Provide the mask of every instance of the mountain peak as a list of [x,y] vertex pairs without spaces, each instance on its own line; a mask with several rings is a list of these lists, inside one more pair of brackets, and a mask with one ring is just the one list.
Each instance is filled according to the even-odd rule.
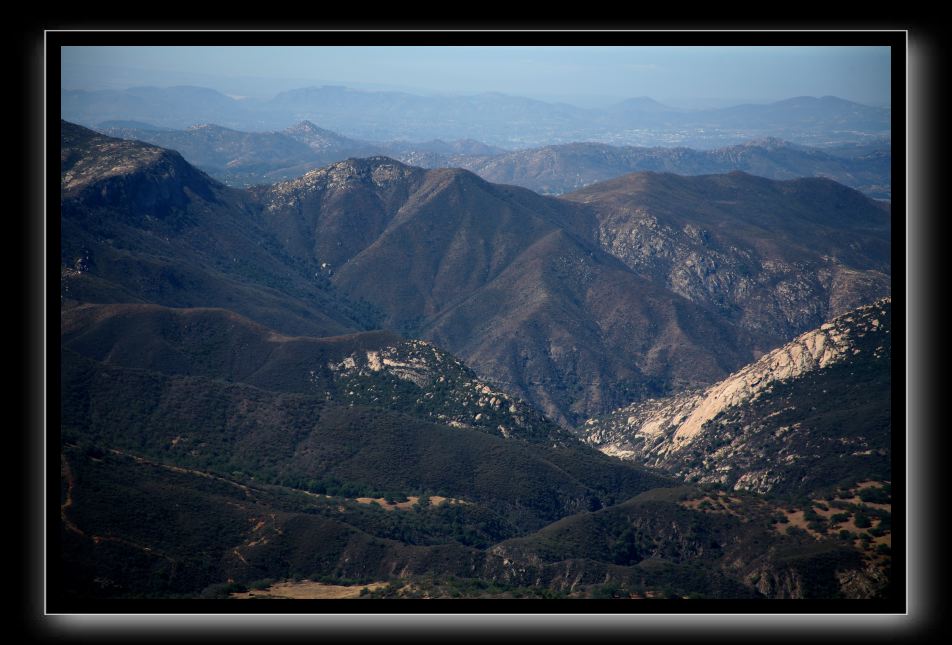
[[285,132],[290,134],[295,133],[307,134],[322,133],[329,133],[330,131],[319,127],[309,120],[303,120],[285,129]]
[[345,160],[333,163],[315,172],[325,171],[333,177],[342,179],[359,178],[365,178],[379,172],[391,172],[404,173],[413,167],[392,158],[381,155],[367,157],[352,157]]
[[337,191],[361,186],[375,190],[398,184],[410,178],[422,176],[426,171],[420,168],[404,164],[389,157],[381,156],[362,158],[349,158],[308,172],[301,177],[276,184],[269,189],[271,202],[269,209],[274,210],[312,193],[328,190]]

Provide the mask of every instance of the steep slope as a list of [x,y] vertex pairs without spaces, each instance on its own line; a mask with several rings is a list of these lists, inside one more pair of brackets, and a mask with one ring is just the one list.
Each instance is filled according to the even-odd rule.
[[855,484],[864,480],[891,480],[891,300],[887,298],[843,315],[772,352],[705,390],[626,406],[605,417],[588,421],[579,431],[582,438],[606,453],[664,469],[687,480],[720,483],[738,490],[802,494]]
[[433,341],[458,355],[482,376],[541,406],[545,413],[566,424],[626,401],[684,385],[710,382],[750,359],[755,348],[767,349],[770,342],[740,331],[709,312],[636,275],[589,239],[594,222],[589,211],[567,202],[541,197],[524,189],[491,184],[466,171],[447,169],[423,171],[380,156],[363,160],[349,160],[257,193],[271,226],[290,253],[320,264],[344,293],[367,300],[381,312],[384,326]]
[[66,308],[77,302],[152,302],[169,306],[216,306],[228,308],[287,333],[336,334],[369,326],[366,308],[342,298],[317,268],[288,256],[264,225],[247,194],[226,188],[184,161],[178,153],[134,141],[114,139],[62,121],[61,170],[61,296]]
[[770,180],[741,173],[692,177],[647,172],[637,173],[593,185],[562,198],[589,206],[597,222],[594,234],[601,246],[627,264],[634,271],[696,303],[713,307],[723,316],[745,328],[786,340],[858,305],[865,304],[890,293],[891,219],[887,208],[846,187],[826,179]]

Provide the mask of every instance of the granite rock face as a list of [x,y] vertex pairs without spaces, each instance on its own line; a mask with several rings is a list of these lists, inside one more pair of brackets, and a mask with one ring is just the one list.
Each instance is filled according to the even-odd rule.
[[707,306],[745,329],[775,336],[778,345],[837,315],[890,294],[890,215],[887,207],[833,181],[817,178],[776,181],[741,173],[687,177],[664,173],[636,173],[588,187],[563,198],[588,205],[594,214],[594,235],[603,249],[622,260],[631,269],[695,303]]
[[[604,417],[587,421],[578,431],[584,440],[606,453],[667,470],[689,480],[723,483],[735,488],[767,493],[795,475],[810,481],[801,470],[814,459],[841,454],[858,460],[888,456],[889,399],[872,401],[889,382],[891,342],[891,298],[884,298],[873,304],[856,309],[796,338],[706,389],[635,403]],[[825,432],[831,424],[818,407],[841,405],[846,415],[855,404],[858,417],[835,424],[843,432],[830,437]]]

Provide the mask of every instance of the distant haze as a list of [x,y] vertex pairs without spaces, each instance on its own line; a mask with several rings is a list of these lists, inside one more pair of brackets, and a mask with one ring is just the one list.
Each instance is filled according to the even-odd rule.
[[647,96],[683,108],[718,107],[733,103],[770,102],[797,96],[835,96],[872,106],[889,106],[891,78],[889,47],[620,47],[609,46],[403,47],[63,47],[61,53],[62,72],[61,87],[65,90],[123,89],[138,86],[200,85],[235,97],[267,99],[282,91],[313,85],[338,84],[359,89],[394,90],[425,94],[459,94],[498,92],[587,107],[602,107],[627,98]]

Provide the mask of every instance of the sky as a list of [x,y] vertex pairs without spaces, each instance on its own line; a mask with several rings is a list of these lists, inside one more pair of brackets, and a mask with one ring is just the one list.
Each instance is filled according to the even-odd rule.
[[891,80],[889,47],[766,46],[696,47],[539,46],[265,47],[128,47],[63,47],[61,54],[63,89],[118,89],[134,86],[201,85],[235,96],[268,98],[281,91],[312,85],[335,84],[361,89],[451,94],[497,92],[597,108],[630,97],[646,96],[680,107],[711,107],[747,102],[766,103],[796,96],[835,96],[870,105],[889,105]]

